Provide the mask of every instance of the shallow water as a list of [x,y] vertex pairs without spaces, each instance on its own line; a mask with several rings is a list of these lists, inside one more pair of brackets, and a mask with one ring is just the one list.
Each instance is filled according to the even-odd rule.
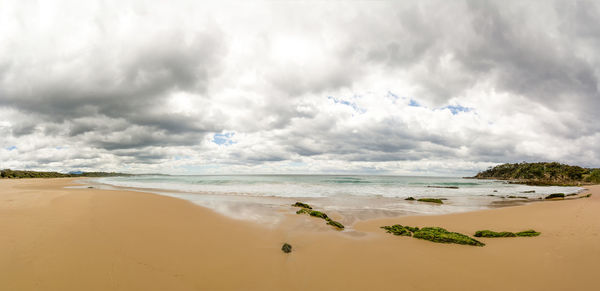
[[[263,223],[277,223],[284,213],[293,213],[294,209],[288,205],[296,201],[306,202],[319,209],[338,216],[343,223],[350,224],[357,220],[388,216],[440,214],[470,211],[490,208],[505,204],[508,195],[521,196],[536,199],[552,193],[575,193],[583,189],[579,187],[533,186],[514,184],[493,180],[479,180],[450,177],[365,176],[331,175],[239,175],[217,176],[183,176],[146,175],[142,176],[95,178],[86,181],[99,185],[109,185],[119,187],[135,188],[154,193],[188,200],[234,218],[254,220]],[[417,198],[445,198],[443,205],[403,200],[410,196]],[[534,190],[534,193],[523,193]]]

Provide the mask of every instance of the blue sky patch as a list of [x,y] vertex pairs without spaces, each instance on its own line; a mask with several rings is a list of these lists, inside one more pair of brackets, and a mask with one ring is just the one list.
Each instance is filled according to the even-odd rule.
[[449,109],[453,115],[455,115],[462,112],[469,112],[473,110],[473,108],[465,107],[464,107],[460,105],[450,105],[442,108],[443,109]]
[[412,107],[422,107],[416,100],[412,99],[411,98],[408,105]]
[[225,146],[231,145],[237,143],[230,139],[236,134],[232,132],[228,132],[230,133],[222,133],[224,134],[218,133],[214,134],[212,142],[218,145],[227,145]]
[[17,147],[13,145],[13,146],[6,147],[6,149],[10,151],[18,149],[17,148]]
[[348,101],[343,99],[339,99],[335,97],[331,96],[328,96],[327,98],[334,101],[334,103],[339,104],[345,105],[350,107],[354,109],[356,112],[361,113],[365,113],[366,111],[366,109],[359,107],[356,103]]

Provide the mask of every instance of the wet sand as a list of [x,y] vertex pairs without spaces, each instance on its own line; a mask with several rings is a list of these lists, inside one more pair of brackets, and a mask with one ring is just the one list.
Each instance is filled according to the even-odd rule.
[[[565,201],[552,201],[474,212],[435,216],[412,216],[365,221],[357,223],[353,232],[339,232],[324,224],[323,220],[293,214],[293,208],[280,224],[273,226],[231,219],[186,201],[147,193],[90,189],[65,189],[74,179],[28,179],[24,180],[0,180],[0,290],[304,290],[308,288],[323,290],[594,290],[596,286],[594,274],[600,265],[600,186],[588,187],[594,195],[590,198]],[[504,231],[518,231],[531,228],[543,232],[540,237],[483,239],[485,247],[440,244],[386,234],[378,226],[396,223],[418,226],[442,226],[449,230],[471,234],[480,229]],[[292,254],[284,254],[280,249],[285,241],[293,246]]]

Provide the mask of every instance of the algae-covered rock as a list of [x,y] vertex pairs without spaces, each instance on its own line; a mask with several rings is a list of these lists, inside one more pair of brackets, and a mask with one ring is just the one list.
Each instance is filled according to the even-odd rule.
[[418,199],[417,201],[422,202],[427,202],[432,203],[443,204],[443,203],[442,199],[432,198],[420,198],[422,199]]
[[339,229],[343,229],[345,228],[344,225],[343,225],[339,222],[329,219],[328,220],[327,224],[330,225],[331,225]]
[[511,195],[507,196],[507,198],[515,199],[519,198],[517,199],[528,199],[528,197],[522,196],[518,196]]
[[466,235],[454,232],[450,232],[443,228],[437,227],[424,227],[414,233],[413,237],[415,238],[427,240],[434,242],[443,243],[452,243],[468,245],[479,246],[484,246],[485,244]]
[[412,201],[416,199],[412,197],[407,197],[409,198],[403,199],[405,200]]
[[516,236],[523,237],[528,237],[539,236],[541,233],[534,230],[527,230],[525,231],[518,232],[517,231]]
[[555,194],[551,194],[545,197],[545,199],[563,198],[565,197],[565,194],[563,193],[553,193]]
[[290,244],[286,243],[284,243],[281,249],[284,253],[290,253],[292,250],[292,246]]
[[410,230],[415,228],[411,228],[396,224],[397,225],[387,226],[382,226],[381,228],[385,230],[386,230],[387,233],[389,233],[400,236],[412,236],[412,231]]
[[323,219],[327,219],[329,217],[326,214],[319,211],[310,211],[309,214],[311,216],[318,217]]
[[478,231],[475,231],[477,232],[473,235],[476,237],[487,237],[491,238],[500,237],[514,237],[518,236],[514,233],[510,232],[498,232],[487,230],[482,230]]
[[309,214],[311,210],[310,210],[303,208],[301,209],[300,209],[295,213],[298,214]]
[[414,233],[415,232],[419,230],[419,228],[417,227],[404,226],[405,228]]
[[312,209],[313,208],[309,205],[301,202],[297,202],[291,206],[304,208],[308,209]]

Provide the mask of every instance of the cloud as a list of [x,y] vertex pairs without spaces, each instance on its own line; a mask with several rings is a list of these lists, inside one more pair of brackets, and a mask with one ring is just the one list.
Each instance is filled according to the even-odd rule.
[[165,4],[158,1],[58,1],[54,4],[14,2],[0,10],[0,167],[58,170],[95,170],[180,173],[364,173],[464,175],[501,162],[554,160],[586,166],[600,167],[600,155],[594,145],[600,142],[600,97],[598,84],[600,61],[596,51],[600,40],[600,5],[592,1],[465,2],[425,1],[412,3],[392,2],[298,2],[201,3],[192,0]]

